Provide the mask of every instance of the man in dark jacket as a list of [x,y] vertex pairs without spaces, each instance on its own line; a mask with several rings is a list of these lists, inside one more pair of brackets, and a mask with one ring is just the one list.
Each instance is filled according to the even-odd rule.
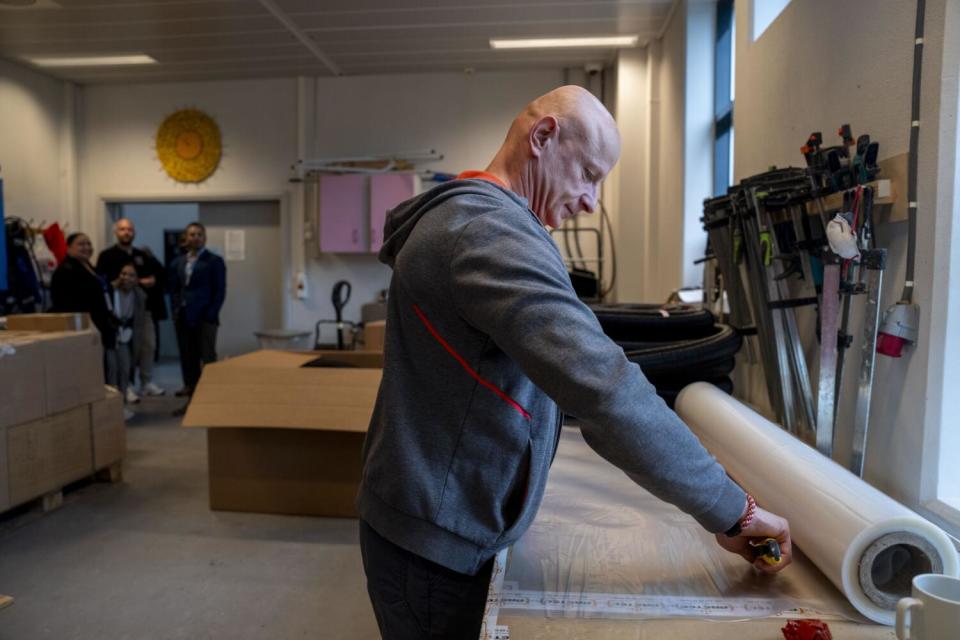
[[[756,506],[661,399],[639,369],[602,331],[594,314],[577,298],[562,258],[547,229],[582,211],[593,212],[600,184],[619,158],[619,135],[611,115],[591,94],[577,87],[562,87],[532,102],[513,122],[504,144],[486,171],[468,172],[398,206],[388,216],[380,259],[392,267],[382,381],[364,447],[362,481],[358,502],[361,548],[371,601],[384,639],[478,637],[494,555],[518,540],[530,525],[540,504],[559,437],[563,413],[577,416],[587,444],[645,488],[691,515],[725,547],[767,572],[784,568],[792,555],[787,521]],[[776,566],[755,562],[748,545],[750,538],[770,536],[781,541],[784,562]]]
[[[127,264],[132,263],[136,271],[139,285],[146,294],[147,313],[144,319],[143,330],[136,335],[138,343],[133,350],[137,355],[133,368],[140,371],[140,390],[142,395],[155,396],[163,395],[164,391],[152,381],[152,375],[159,334],[158,329],[159,322],[167,318],[167,313],[164,293],[165,289],[165,272],[163,266],[151,252],[133,245],[136,234],[134,224],[129,220],[124,218],[117,221],[113,227],[117,243],[101,252],[97,261],[97,271],[102,275],[115,287],[121,269]],[[127,387],[126,400],[131,403],[139,401],[132,387]]]
[[216,361],[216,340],[219,323],[219,313],[225,299],[226,287],[226,268],[223,259],[207,250],[205,228],[198,222],[193,222],[185,229],[184,238],[186,252],[175,259],[170,266],[168,273],[168,287],[171,297],[171,304],[178,342],[184,386],[176,395],[191,396],[199,379],[203,365]]

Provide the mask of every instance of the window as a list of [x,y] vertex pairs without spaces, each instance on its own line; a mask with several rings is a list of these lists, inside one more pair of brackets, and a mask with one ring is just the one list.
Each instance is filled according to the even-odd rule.
[[[940,154],[938,173],[945,178],[939,181],[936,202],[922,203],[933,215],[936,241],[930,258],[933,262],[931,289],[937,292],[936,309],[921,309],[921,314],[930,314],[929,334],[925,337],[929,344],[918,343],[917,350],[926,349],[929,354],[930,383],[927,388],[929,417],[925,427],[933,432],[925,435],[920,467],[920,512],[960,540],[960,467],[957,463],[957,453],[960,449],[960,395],[956,391],[960,386],[960,289],[955,284],[960,281],[960,219],[954,214],[960,207],[960,128],[956,125],[960,107],[960,88],[955,81],[960,66],[955,66],[951,73],[944,73],[941,83],[942,95],[950,98],[941,101],[939,119],[940,148],[955,151]],[[954,51],[960,44],[960,34],[947,31],[944,51]]]
[[791,0],[753,0],[752,35],[752,40],[755,42],[783,11]]
[[717,14],[715,50],[714,143],[714,169],[713,192],[716,196],[725,194],[733,179],[733,119],[735,68],[735,32],[733,0],[719,0],[717,7]]
[[[936,247],[933,258],[935,271],[946,271],[943,283],[933,282],[944,290],[943,306],[938,310],[945,315],[944,328],[929,339],[934,340],[942,339],[943,359],[939,432],[930,446],[936,447],[937,467],[935,498],[924,505],[942,519],[939,523],[955,536],[960,537],[960,467],[956,459],[960,446],[960,395],[953,391],[960,388],[960,303],[960,295],[954,283],[960,282],[960,222],[953,214],[960,205],[960,129],[941,131],[941,143],[946,149],[954,148],[956,152],[952,159],[953,165],[952,205],[941,206],[937,213],[937,226],[948,240]],[[952,89],[957,95],[949,120],[956,121],[956,116],[960,111],[960,93],[954,84]],[[950,90],[946,75],[943,81],[944,91]],[[942,163],[949,162],[945,153]],[[950,188],[944,183],[940,189]]]

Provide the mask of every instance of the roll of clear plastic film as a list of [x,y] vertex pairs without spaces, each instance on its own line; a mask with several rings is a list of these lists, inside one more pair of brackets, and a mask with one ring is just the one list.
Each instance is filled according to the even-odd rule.
[[676,411],[736,481],[753,495],[761,506],[788,519],[794,543],[839,588],[859,612],[876,623],[893,625],[897,600],[910,594],[912,577],[924,573],[942,573],[956,577],[960,568],[957,551],[948,536],[940,529],[712,385],[698,382],[683,389],[676,402]]

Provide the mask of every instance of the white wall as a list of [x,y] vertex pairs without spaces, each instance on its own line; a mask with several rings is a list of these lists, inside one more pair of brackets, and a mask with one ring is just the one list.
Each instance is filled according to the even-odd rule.
[[[915,3],[892,0],[873,1],[870,12],[857,3],[838,3],[831,0],[793,1],[755,43],[750,40],[749,2],[737,4],[735,143],[735,176],[737,180],[775,165],[803,166],[798,149],[811,131],[824,131],[825,143],[835,144],[834,132],[841,123],[851,123],[855,135],[866,132],[881,143],[881,159],[908,151]],[[940,384],[931,373],[931,358],[942,357],[943,344],[933,339],[930,322],[938,313],[932,267],[937,231],[953,213],[938,208],[937,167],[945,150],[940,149],[941,77],[944,66],[944,9],[946,0],[928,0],[927,6],[921,122],[920,158],[918,250],[916,302],[922,307],[919,343],[900,360],[878,357],[866,465],[866,479],[912,506],[921,501],[920,468],[925,434],[935,427],[928,422],[927,407]],[[897,300],[903,281],[907,224],[893,223],[877,229],[878,244],[890,249],[881,309]],[[854,389],[850,385],[842,393],[837,452],[845,462],[849,447],[842,444],[848,438]],[[848,372],[856,372],[859,364],[854,349],[847,358]]]
[[[528,101],[562,83],[561,69],[520,72],[370,76],[321,79],[294,79],[129,85],[98,85],[83,88],[81,150],[82,184],[79,223],[90,230],[98,247],[109,241],[105,234],[103,199],[187,201],[273,196],[284,198],[287,264],[282,285],[285,290],[285,325],[294,328],[312,328],[317,320],[334,316],[329,294],[335,281],[345,278],[353,283],[353,296],[344,313],[347,319],[359,320],[361,304],[370,301],[389,283],[389,270],[371,255],[355,256],[318,255],[312,249],[314,239],[304,240],[302,186],[289,183],[291,165],[300,157],[351,155],[434,148],[445,155],[445,160],[428,168],[453,172],[485,167],[499,146],[512,119]],[[165,175],[153,149],[155,131],[166,115],[187,105],[199,108],[217,119],[223,137],[224,155],[216,174],[200,185],[180,185]],[[305,301],[292,296],[293,274],[303,268],[307,274],[310,294]]]
[[681,0],[661,41],[650,48],[653,82],[651,133],[651,194],[649,258],[646,263],[650,279],[645,289],[645,301],[656,302],[665,301],[671,292],[683,284],[684,174],[684,151],[686,39],[686,0]]
[[[288,236],[293,233],[292,213],[301,206],[296,198],[298,191],[289,185],[290,167],[297,157],[297,83],[295,79],[271,79],[267,80],[125,85],[93,85],[82,88],[79,146],[80,166],[80,225],[87,229],[98,249],[112,241],[106,234],[104,201],[126,202],[147,201],[194,202],[199,200],[270,199],[280,200],[283,226]],[[182,184],[171,179],[161,167],[155,151],[155,134],[163,119],[173,111],[194,106],[216,119],[221,131],[223,154],[219,167],[211,177],[199,184]],[[276,284],[285,290],[284,318],[289,317],[290,280],[294,262],[289,249],[294,244],[286,236],[282,254],[289,258],[284,265],[284,281]]]
[[74,183],[72,86],[0,59],[0,175],[4,180],[5,212],[7,216],[19,216],[36,223],[57,221],[64,222],[75,220],[74,202],[71,193]]
[[[174,200],[206,199],[222,196],[280,194],[289,192],[290,166],[297,156],[296,81],[291,79],[217,82],[123,85],[95,85],[84,87],[82,92],[81,161],[81,221],[91,229],[102,227],[102,197],[169,199]],[[223,156],[216,173],[199,185],[177,183],[164,172],[156,156],[154,142],[157,129],[165,117],[179,108],[195,107],[206,112],[217,121],[222,134]]]
[[621,137],[621,158],[608,179],[605,188],[617,250],[617,279],[614,293],[616,301],[641,301],[645,299],[645,285],[649,279],[646,265],[649,253],[648,217],[650,198],[650,153],[649,138],[651,111],[650,89],[651,85],[648,47],[621,51],[618,57],[615,114]]
[[616,115],[622,138],[621,163],[610,179],[618,246],[618,268],[617,301],[663,302],[675,288],[701,285],[703,268],[692,263],[703,256],[706,238],[700,223],[703,199],[712,192],[713,36],[716,6],[710,2],[678,0],[661,38],[655,39],[644,49],[624,50],[618,54]]
[[[456,173],[464,170],[485,168],[502,142],[513,119],[530,100],[560,85],[563,79],[562,71],[558,69],[520,72],[417,74],[323,78],[315,80],[315,118],[307,127],[309,137],[305,151],[311,157],[329,157],[435,149],[444,156],[443,161],[422,166],[432,170]],[[391,272],[372,255],[356,256],[327,254],[308,258],[307,269],[311,298],[293,305],[289,325],[309,329],[318,319],[334,317],[330,294],[333,284],[340,279],[349,280],[353,286],[352,298],[344,313],[346,319],[359,320],[361,304],[374,301],[379,290],[387,288]]]

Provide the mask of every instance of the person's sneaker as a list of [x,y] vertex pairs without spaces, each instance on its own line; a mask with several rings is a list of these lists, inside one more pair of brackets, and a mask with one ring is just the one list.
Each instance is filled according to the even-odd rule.
[[124,419],[125,422],[131,420],[136,414],[131,410],[124,407],[123,411],[123,415]]
[[192,395],[192,389],[187,387],[183,387],[176,391],[174,395],[177,397],[188,397]]
[[125,398],[127,404],[137,404],[140,400],[139,396],[136,394],[132,388],[128,387],[126,391]]
[[165,390],[161,388],[154,383],[150,382],[142,386],[141,390],[141,394],[147,396],[162,396],[165,394]]

